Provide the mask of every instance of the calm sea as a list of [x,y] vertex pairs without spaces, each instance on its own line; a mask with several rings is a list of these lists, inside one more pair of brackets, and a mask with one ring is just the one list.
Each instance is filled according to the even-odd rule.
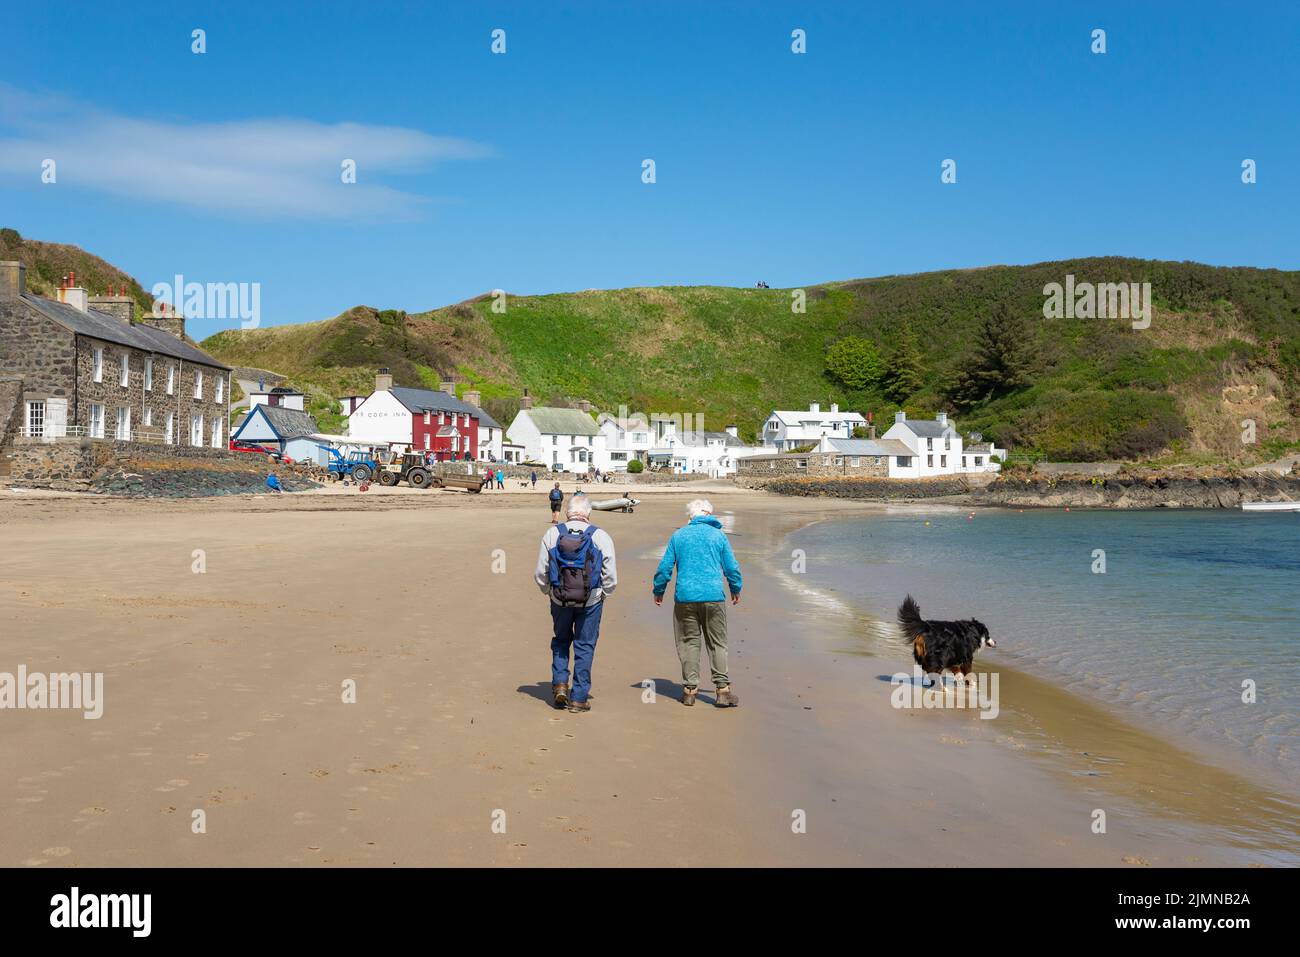
[[[1224,749],[1297,780],[1300,774],[1300,514],[1250,514],[1237,511],[975,511],[937,510],[921,514],[912,511],[822,522],[795,533],[788,544],[807,553],[807,586],[890,622],[904,595],[911,592],[928,618],[980,618],[990,627],[1000,647],[980,659],[987,668],[999,657],[1018,668],[1058,682],[1071,691],[1126,708],[1212,748]],[[1254,682],[1256,703],[1243,703],[1243,682]]]

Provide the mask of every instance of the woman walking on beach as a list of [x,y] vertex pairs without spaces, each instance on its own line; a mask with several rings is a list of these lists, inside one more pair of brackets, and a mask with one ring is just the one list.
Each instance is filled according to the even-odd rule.
[[727,623],[723,582],[725,577],[733,606],[738,604],[743,582],[740,570],[729,542],[707,499],[695,499],[688,504],[689,523],[673,533],[654,577],[653,594],[656,605],[661,605],[667,585],[676,568],[673,619],[674,637],[682,669],[684,687],[682,704],[694,706],[698,687],[701,642],[708,650],[717,707],[737,707],[740,700],[731,690],[727,669]]

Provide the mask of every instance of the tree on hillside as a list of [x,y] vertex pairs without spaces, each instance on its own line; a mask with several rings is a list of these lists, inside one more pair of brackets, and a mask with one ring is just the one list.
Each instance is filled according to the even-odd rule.
[[884,368],[878,351],[872,341],[856,336],[848,336],[834,343],[827,351],[825,363],[826,372],[835,380],[850,389],[863,389],[878,381]]
[[1006,302],[1002,301],[993,308],[982,323],[971,354],[966,358],[949,392],[954,403],[965,408],[999,397],[1028,384],[1032,361],[1029,324],[1022,315],[1012,311]]
[[922,362],[920,348],[913,330],[909,325],[903,327],[896,347],[891,354],[882,377],[882,383],[886,396],[895,402],[901,403],[920,388],[922,381]]

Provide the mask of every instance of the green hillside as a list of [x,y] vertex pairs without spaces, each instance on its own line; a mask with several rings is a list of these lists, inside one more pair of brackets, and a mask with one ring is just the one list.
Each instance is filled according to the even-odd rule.
[[[1064,460],[1130,458],[1193,461],[1259,461],[1296,446],[1300,385],[1300,273],[1109,258],[854,280],[807,288],[806,313],[793,312],[791,290],[669,287],[507,297],[504,312],[494,312],[491,296],[418,315],[362,308],[310,325],[220,333],[204,345],[227,362],[274,368],[325,399],[340,392],[368,389],[376,366],[388,365],[401,385],[435,385],[445,374],[480,389],[497,417],[513,415],[513,400],[525,386],[540,403],[589,399],[600,409],[630,408],[648,412],[703,412],[710,429],[734,422],[751,440],[768,411],[819,401],[875,413],[885,423],[900,406],[917,415],[950,410],[964,431],[974,429],[1014,449]],[[1043,319],[1043,286],[1070,274],[1079,282],[1151,281],[1154,304],[1152,327],[1136,331],[1123,319]],[[1002,303],[1025,367],[1017,385],[973,396],[961,386],[985,324]],[[861,375],[827,373],[827,354],[838,341],[866,339],[878,357]],[[909,328],[917,346],[915,389],[890,388],[891,367]],[[1256,443],[1242,443],[1244,420],[1255,422]]]
[[[885,425],[899,407],[919,416],[946,409],[964,431],[977,430],[1017,453],[1067,460],[1122,458],[1170,463],[1257,462],[1300,448],[1300,272],[1115,258],[1099,258],[854,280],[806,287],[806,311],[794,311],[792,290],[668,286],[505,298],[504,309],[490,296],[422,313],[359,306],[317,323],[220,332],[202,346],[230,365],[274,369],[307,393],[323,428],[340,428],[336,396],[371,391],[375,369],[386,365],[401,385],[436,387],[444,377],[481,390],[488,410],[508,425],[525,387],[538,403],[562,404],[585,398],[602,410],[704,414],[709,429],[734,423],[751,440],[772,408],[804,408],[811,400],[872,413]],[[1079,283],[1151,282],[1154,304],[1151,328],[1137,331],[1124,319],[1044,319],[1044,285],[1064,282],[1068,273]],[[12,230],[0,230],[0,257],[24,260],[33,289],[49,295],[70,268],[94,291],[125,283],[144,308],[150,299],[131,277],[76,247],[25,240]],[[1243,442],[1250,422],[1255,441]]]

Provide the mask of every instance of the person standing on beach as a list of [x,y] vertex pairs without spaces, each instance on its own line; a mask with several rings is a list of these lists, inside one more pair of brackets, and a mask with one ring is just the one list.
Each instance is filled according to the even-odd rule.
[[564,497],[560,488],[560,484],[557,480],[549,494],[549,498],[551,514],[551,523],[556,525]]
[[530,475],[531,486],[535,489],[537,482],[537,474],[534,468]]
[[[570,498],[566,521],[544,532],[534,577],[536,583],[549,600],[553,626],[552,651],[552,698],[554,707],[580,713],[590,711],[591,670],[600,627],[604,599],[614,591],[617,583],[614,544],[608,533],[589,523],[591,503],[585,494],[577,493]],[[570,654],[572,650],[572,687],[570,691]]]
[[498,489],[504,489],[504,472],[502,469],[498,468],[496,472],[496,484]]
[[738,604],[743,584],[741,572],[729,542],[708,500],[696,499],[687,504],[689,523],[672,534],[654,577],[653,592],[655,605],[661,605],[668,583],[676,569],[673,618],[674,638],[682,669],[684,687],[682,704],[694,706],[698,687],[701,642],[708,650],[717,707],[737,707],[740,699],[732,692],[727,670],[727,622],[723,584],[725,578],[733,605]]

